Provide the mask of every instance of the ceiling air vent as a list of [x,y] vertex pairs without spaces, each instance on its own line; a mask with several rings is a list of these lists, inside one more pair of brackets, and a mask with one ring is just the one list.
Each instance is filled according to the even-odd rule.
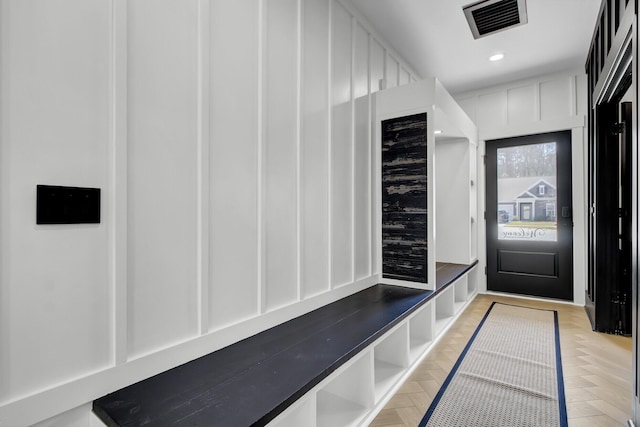
[[474,37],[476,39],[513,27],[527,23],[526,0],[484,0],[462,7]]

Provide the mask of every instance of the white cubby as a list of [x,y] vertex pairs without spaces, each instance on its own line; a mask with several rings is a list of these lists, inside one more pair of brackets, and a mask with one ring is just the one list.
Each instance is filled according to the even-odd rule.
[[297,427],[301,426],[310,427],[314,427],[316,418],[316,408],[312,396],[306,395],[286,410],[270,423],[269,426],[274,427]]
[[331,427],[340,426],[349,427],[358,425],[374,405],[374,396],[372,360],[372,352],[367,350],[363,356],[352,362],[337,375],[318,390],[316,398],[317,408],[317,427]]
[[402,375],[409,364],[408,327],[406,321],[380,341],[374,348],[374,366],[375,394],[376,402],[380,400],[392,387]]
[[467,275],[465,275],[460,278],[453,284],[454,290],[454,313],[459,312],[465,304],[469,296],[468,293]]
[[435,335],[438,335],[447,325],[452,319],[455,313],[454,310],[454,290],[453,286],[449,286],[436,296],[435,306],[436,310],[435,317]]
[[474,267],[455,282],[446,287],[393,328],[331,374],[270,423],[270,427],[295,427],[299,426],[312,427],[357,427],[369,425],[378,413],[415,369],[424,356],[431,350],[432,344],[445,330],[477,293],[477,267]]
[[467,289],[469,298],[470,298],[478,292],[478,269],[477,265],[471,269],[467,275]]
[[416,360],[426,351],[433,341],[433,328],[435,320],[434,313],[434,306],[433,302],[429,302],[421,307],[409,320],[409,337],[410,358],[412,362]]

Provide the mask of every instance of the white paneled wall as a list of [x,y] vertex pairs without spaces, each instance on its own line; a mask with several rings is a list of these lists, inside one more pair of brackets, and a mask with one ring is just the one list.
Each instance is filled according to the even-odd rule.
[[353,280],[353,161],[354,154],[353,147],[353,126],[352,59],[352,18],[345,8],[338,3],[334,3],[332,17],[332,116],[331,168],[332,172],[332,260],[331,264],[332,276],[332,283],[333,287],[347,284]]
[[299,90],[298,71],[299,9],[297,0],[266,0],[264,4],[265,23],[263,52],[264,56],[264,86],[263,119],[264,129],[263,152],[263,191],[265,240],[263,257],[264,265],[264,309],[270,310],[293,302],[298,299],[298,202],[298,153],[299,149],[298,102]]
[[371,275],[371,247],[372,243],[371,228],[372,222],[371,201],[371,176],[372,167],[371,124],[369,119],[371,115],[370,106],[371,100],[369,96],[369,39],[367,31],[359,23],[354,23],[354,56],[353,87],[354,109],[354,163],[353,168],[354,180],[354,216],[353,220],[354,252],[354,268],[355,280],[363,279]]
[[[110,335],[109,242],[108,196],[111,189],[109,155],[109,125],[111,101],[109,79],[109,8],[107,2],[76,0],[37,1],[36,0],[0,1],[0,289],[0,402],[5,402],[105,367],[112,359],[113,344]],[[76,226],[36,225],[36,188],[37,184],[76,185],[103,188],[102,216],[106,219],[100,224]]]
[[260,258],[260,232],[259,215],[261,191],[259,185],[261,156],[260,137],[262,130],[260,125],[261,97],[260,89],[261,51],[260,47],[261,13],[259,2],[230,2],[226,0],[211,1],[210,14],[210,99],[209,128],[210,136],[209,155],[210,163],[209,204],[209,283],[220,286],[209,286],[209,325],[214,330],[256,315],[259,308]]
[[301,264],[302,272],[301,277],[302,297],[308,297],[328,290],[330,286],[330,210],[329,195],[330,161],[329,80],[330,5],[326,0],[308,0],[303,3],[302,71],[301,128],[302,141],[301,152],[301,168],[304,172],[301,177],[301,225],[302,229]]
[[370,41],[370,92],[372,93],[377,92],[380,88],[380,81],[385,79],[385,48],[375,39],[371,38]]
[[392,54],[388,53],[386,57],[386,74],[385,78],[386,82],[386,88],[390,88],[398,86],[399,72],[399,66],[398,62]]
[[[44,421],[44,425],[83,424],[92,399],[212,351],[369,286],[377,281],[372,217],[376,194],[373,186],[371,96],[385,80],[390,87],[417,78],[355,12],[337,0],[266,0],[243,2],[220,0],[150,1],[134,0],[0,0],[0,425],[21,426]],[[102,222],[96,225],[35,226],[35,188],[38,183],[102,188]]]
[[399,78],[399,85],[403,85],[409,83],[410,81],[410,74],[404,67],[400,67]]
[[575,128],[585,126],[586,92],[586,76],[582,74],[568,74],[564,73],[545,76],[488,88],[476,91],[455,95],[456,100],[478,127],[481,139],[492,139]]
[[128,172],[128,292],[128,354],[134,357],[197,334],[198,321],[197,278],[197,234],[198,178],[197,174],[198,150],[198,1],[192,0],[177,3],[171,0],[161,0],[153,3],[143,0],[128,1],[128,45],[131,53],[128,58]]

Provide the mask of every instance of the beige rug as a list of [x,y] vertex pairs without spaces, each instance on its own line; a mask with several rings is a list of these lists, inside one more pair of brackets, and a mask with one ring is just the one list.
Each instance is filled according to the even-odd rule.
[[481,322],[421,422],[420,427],[451,426],[536,426],[567,426],[567,422],[557,322],[557,312],[494,303]]

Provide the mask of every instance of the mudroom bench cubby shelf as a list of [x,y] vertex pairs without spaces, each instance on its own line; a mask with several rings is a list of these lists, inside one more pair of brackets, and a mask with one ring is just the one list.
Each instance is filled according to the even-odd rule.
[[435,290],[423,290],[383,284],[376,285],[210,354],[95,400],[93,410],[95,417],[108,426],[175,425],[256,426],[265,425],[283,427],[361,426],[369,423],[429,351],[434,342],[478,292],[477,262],[470,264],[438,264],[437,285]]

